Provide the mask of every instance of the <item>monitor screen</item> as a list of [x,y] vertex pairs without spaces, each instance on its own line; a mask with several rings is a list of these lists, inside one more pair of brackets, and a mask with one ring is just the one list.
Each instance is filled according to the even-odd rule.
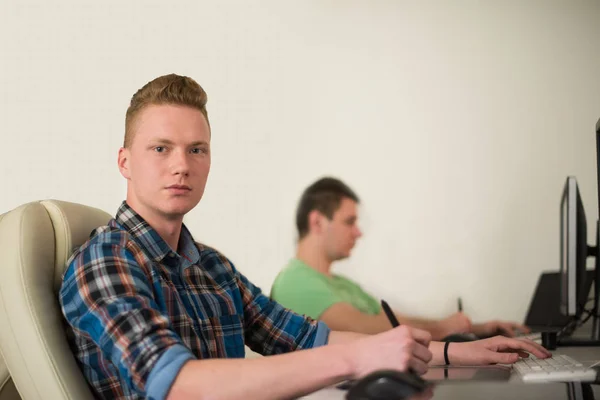
[[597,159],[597,181],[598,199],[598,203],[599,219],[600,217],[600,119],[599,119],[596,125],[596,131]]
[[569,176],[566,180],[562,196],[560,210],[560,273],[561,277],[560,290],[560,309],[562,314],[569,316],[580,316],[586,304],[588,293],[585,292],[586,282],[586,262],[588,254],[587,237],[587,226],[585,214],[577,182],[575,177]]
[[573,306],[575,302],[569,301],[569,295],[573,294],[574,290],[569,291],[569,283],[573,283],[569,275],[569,271],[575,268],[569,268],[569,254],[573,258],[574,252],[569,250],[569,245],[573,243],[573,239],[569,244],[569,231],[574,232],[569,226],[569,221],[575,221],[575,213],[574,202],[571,198],[574,193],[572,187],[574,181],[574,177],[568,177],[564,187],[561,201],[560,220],[560,272],[561,276],[560,293],[561,300],[560,305],[561,313],[565,315],[572,315],[576,312],[569,305]]

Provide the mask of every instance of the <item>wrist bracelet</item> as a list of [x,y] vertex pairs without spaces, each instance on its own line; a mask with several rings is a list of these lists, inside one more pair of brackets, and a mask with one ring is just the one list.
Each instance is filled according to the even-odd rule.
[[448,356],[448,349],[450,342],[445,342],[444,349],[444,357],[445,365],[450,365],[449,359]]

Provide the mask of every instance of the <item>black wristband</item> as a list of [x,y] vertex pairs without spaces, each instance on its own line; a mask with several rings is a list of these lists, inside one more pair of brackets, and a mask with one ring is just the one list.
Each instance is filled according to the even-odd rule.
[[446,341],[444,347],[444,357],[445,365],[450,365],[449,359],[448,356],[448,347],[450,343],[450,342]]

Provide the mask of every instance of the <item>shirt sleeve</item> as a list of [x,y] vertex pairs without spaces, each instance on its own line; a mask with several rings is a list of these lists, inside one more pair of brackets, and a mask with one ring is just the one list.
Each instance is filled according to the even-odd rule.
[[[128,383],[131,389],[143,397],[158,399],[164,399],[176,376],[184,363],[195,357],[170,328],[169,320],[161,313],[154,299],[149,267],[137,261],[133,251],[106,239],[91,244],[74,258],[66,272],[60,292],[61,307],[68,323],[77,333],[90,339],[98,346],[104,358],[111,361],[118,370],[122,380]],[[154,370],[158,365],[165,373],[156,374]]]
[[241,294],[244,310],[244,327],[246,344],[254,351],[264,355],[279,354],[301,349],[311,348],[327,344],[330,330],[324,322],[319,322],[310,318],[296,314],[266,296],[242,274],[237,271],[232,265],[239,290]]

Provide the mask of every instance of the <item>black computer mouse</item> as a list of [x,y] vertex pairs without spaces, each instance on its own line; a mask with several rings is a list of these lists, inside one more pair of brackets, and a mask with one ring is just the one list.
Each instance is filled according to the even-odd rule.
[[466,342],[478,340],[480,339],[474,334],[472,333],[455,333],[449,335],[442,339],[443,342]]
[[354,383],[349,390],[346,396],[347,400],[395,400],[406,399],[416,394],[424,391],[430,384],[425,381],[417,375],[413,373],[402,372],[394,370],[379,370],[365,376]]

